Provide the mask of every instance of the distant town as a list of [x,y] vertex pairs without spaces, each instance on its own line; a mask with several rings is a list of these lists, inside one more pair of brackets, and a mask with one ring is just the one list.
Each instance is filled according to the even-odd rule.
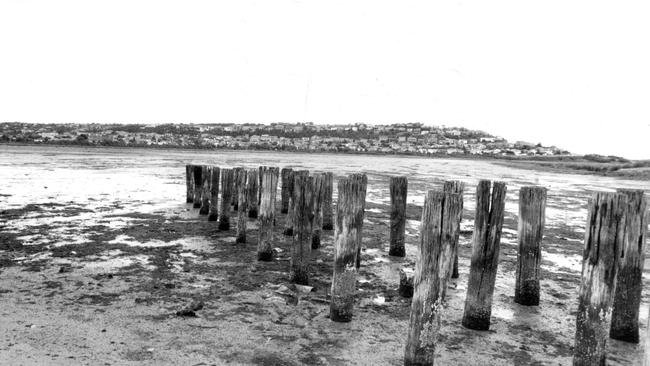
[[485,132],[445,126],[427,126],[421,123],[408,123],[385,125],[371,125],[360,123],[341,125],[325,125],[309,123],[234,124],[230,123],[208,124],[40,124],[13,122],[0,123],[0,143],[54,144],[68,145],[143,147],[206,149],[262,150],[314,152],[336,152],[382,154],[436,155],[480,155],[496,157],[503,156],[537,156],[570,155],[568,151],[552,146],[544,146],[540,143],[520,141],[512,142]]

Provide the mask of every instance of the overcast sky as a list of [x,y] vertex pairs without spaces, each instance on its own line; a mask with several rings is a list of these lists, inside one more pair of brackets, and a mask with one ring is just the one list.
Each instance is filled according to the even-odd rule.
[[510,139],[555,145],[577,153],[614,154],[632,158],[650,158],[650,1],[638,1],[375,1],[208,1],[118,0],[104,1],[0,0],[0,121],[49,122],[247,122],[312,121],[318,123],[365,123],[420,122],[478,129]]

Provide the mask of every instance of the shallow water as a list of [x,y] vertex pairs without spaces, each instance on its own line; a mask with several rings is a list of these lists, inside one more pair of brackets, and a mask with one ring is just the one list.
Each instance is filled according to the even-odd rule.
[[[210,164],[226,167],[242,166],[252,168],[264,165],[333,172],[338,177],[352,173],[365,172],[369,176],[368,201],[385,203],[389,201],[387,175],[406,175],[409,179],[409,202],[420,205],[427,190],[440,187],[444,180],[454,179],[464,181],[467,186],[465,194],[466,209],[473,210],[473,190],[479,179],[504,180],[508,185],[507,212],[516,215],[518,189],[524,185],[540,185],[549,188],[547,214],[549,223],[574,223],[586,219],[586,201],[592,191],[612,191],[618,188],[648,189],[648,182],[596,176],[552,173],[510,168],[484,161],[452,159],[431,159],[418,157],[288,153],[261,151],[218,151],[65,147],[39,146],[16,146],[0,145],[0,204],[4,207],[19,207],[29,203],[65,203],[71,201],[100,207],[124,202],[149,210],[164,210],[184,204],[185,184],[185,164]],[[118,212],[120,207],[110,207]]]

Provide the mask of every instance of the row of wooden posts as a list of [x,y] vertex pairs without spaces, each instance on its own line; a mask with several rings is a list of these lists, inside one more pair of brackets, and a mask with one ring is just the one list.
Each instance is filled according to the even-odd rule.
[[[290,277],[294,283],[307,284],[309,277],[309,252],[319,247],[321,230],[334,230],[334,270],[331,289],[330,318],[334,321],[351,321],[358,274],[367,183],[366,174],[354,174],[338,180],[338,198],[335,217],[332,210],[333,177],[331,173],[309,174],[307,170],[297,171],[268,167],[246,170],[242,168],[222,169],[218,167],[187,165],[187,200],[213,221],[219,220],[219,229],[228,230],[230,205],[238,209],[237,242],[245,242],[246,217],[260,217],[257,258],[271,261],[278,175],[282,178],[281,212],[289,215],[284,233],[293,236]],[[607,338],[639,343],[638,324],[647,219],[644,191],[620,190],[616,193],[594,193],[589,203],[574,350],[574,365],[604,364]],[[428,191],[424,202],[420,230],[419,251],[414,276],[410,319],[404,365],[432,365],[448,278],[458,278],[458,242],[462,217],[464,183],[457,181],[447,181],[441,190]],[[489,330],[493,294],[495,285],[506,194],[506,183],[481,180],[477,186],[471,261],[462,325],[475,330]],[[531,186],[521,188],[519,193],[518,250],[514,301],[522,305],[539,305],[541,248],[545,220],[546,188]],[[405,228],[408,181],[406,177],[391,177],[390,182],[390,233],[389,256],[405,256]],[[221,182],[221,209],[216,207]]]

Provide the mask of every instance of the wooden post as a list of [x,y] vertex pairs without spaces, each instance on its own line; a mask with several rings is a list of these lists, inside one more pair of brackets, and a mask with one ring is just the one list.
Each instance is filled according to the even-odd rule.
[[273,229],[275,217],[275,206],[279,169],[272,167],[262,167],[260,191],[262,196],[259,211],[259,225],[258,248],[257,252],[258,260],[263,261],[271,261],[273,257]]
[[323,224],[322,226],[323,230],[333,230],[334,226],[333,219],[333,209],[332,205],[333,197],[333,173],[327,171],[325,174],[323,186],[323,209],[322,207],[323,215]]
[[209,166],[205,165],[202,165],[201,168],[202,181],[202,185],[201,206],[199,212],[200,215],[208,215],[209,211],[210,201],[210,179]]
[[282,182],[281,193],[281,213],[284,211],[285,201],[284,195],[287,194],[286,203],[286,208],[287,206],[286,215],[285,228],[283,232],[284,235],[293,235],[292,227],[293,223],[292,211],[293,209],[293,194],[294,188],[295,176],[299,171],[292,171],[288,173],[286,184],[286,194],[285,191],[285,181]]
[[241,170],[237,171],[236,182],[236,188],[238,192],[238,216],[236,236],[236,243],[246,243],[246,235],[247,213],[248,192],[247,181],[248,172],[242,168]]
[[461,207],[460,214],[458,218],[457,230],[455,236],[453,243],[453,258],[451,272],[451,278],[459,278],[458,265],[458,250],[460,230],[460,224],[462,220],[463,202],[463,195],[465,186],[463,182],[459,181],[445,181],[443,185],[443,191],[450,193],[458,193],[461,197]]
[[367,179],[366,174],[353,174],[338,181],[338,192],[337,215],[335,231],[335,243],[334,266],[331,291],[330,320],[338,322],[350,322],[353,314],[353,306],[356,289],[357,260],[358,250],[360,243],[364,214]]
[[449,275],[449,271],[453,253],[452,246],[454,233],[456,229],[458,212],[462,210],[460,195],[456,193],[448,193],[433,190],[428,192],[424,204],[421,221],[419,255],[416,265],[414,280],[414,288],[404,361],[404,365],[433,365],[435,348],[438,331],[441,325],[441,318],[442,302]]
[[365,213],[365,201],[367,185],[367,176],[364,174],[353,174],[350,176],[352,179],[359,180],[362,184],[364,189],[363,192],[362,210],[361,208],[362,216],[359,228],[357,231],[357,241],[356,239],[357,246],[356,267],[358,272],[361,262],[362,234],[363,220],[363,216]]
[[[232,193],[232,203],[233,209],[234,211],[238,211],[239,194],[239,190],[238,187],[233,186]],[[235,185],[237,181],[237,177],[239,176],[241,171],[245,171],[243,167],[237,167],[233,168],[234,173],[233,174],[233,185]]]
[[632,343],[639,343],[639,310],[642,288],[642,276],[644,265],[646,232],[648,223],[646,213],[646,201],[642,190],[621,190],[617,191],[627,196],[626,219],[625,223],[626,231],[626,236],[624,240],[624,252],[617,278],[617,283],[614,298],[610,331],[610,338]]
[[500,237],[504,216],[504,210],[506,194],[506,185],[502,182],[495,182],[490,196],[490,189],[491,181],[482,179],[477,186],[476,200],[475,226],[472,241],[472,256],[462,325],[469,329],[482,330],[488,330],[490,325],[491,308],[499,256]]
[[208,221],[217,221],[218,217],[218,199],[220,179],[220,167],[213,166],[210,170],[210,201],[208,217]]
[[294,180],[293,209],[293,234],[290,278],[292,282],[305,285],[308,285],[311,251],[312,228],[313,216],[313,205],[314,201],[313,194],[313,177],[306,175],[297,175]]
[[606,344],[608,337],[608,329],[611,318],[611,310],[620,258],[623,253],[625,242],[625,211],[627,204],[627,195],[616,193],[601,193],[593,193],[589,204],[589,208],[583,253],[582,280],[580,285],[573,362],[573,366],[606,365]]
[[193,166],[188,164],[187,166],[186,164],[186,203],[192,203],[194,198],[192,177],[193,175]]
[[648,315],[648,319],[646,325],[645,350],[644,348],[644,359],[643,366],[650,366],[650,311],[649,309]]
[[390,237],[389,256],[405,257],[405,234],[406,212],[406,202],[408,186],[408,179],[404,176],[390,178],[389,186],[391,206],[390,219]]
[[258,205],[259,188],[259,184],[258,169],[248,169],[247,185],[248,189],[247,195],[248,215],[249,218],[257,219],[258,215],[258,211],[259,203]]
[[266,167],[260,166],[258,168],[258,180],[259,178],[258,185],[259,189],[258,190],[258,208],[261,204],[262,190],[261,191],[262,183],[262,177],[263,169]]
[[295,186],[295,181],[298,176],[306,177],[310,175],[308,170],[302,170],[300,171],[293,171],[291,175],[290,182],[290,186],[291,194],[289,199],[288,212],[285,225],[284,235],[291,236],[293,235],[293,230],[295,218],[294,206],[294,202],[295,194],[294,196]]
[[541,246],[545,222],[546,188],[540,187],[529,186],[520,188],[519,196],[518,247],[516,277],[515,294],[514,301],[522,305],[539,305],[540,293],[540,278]]
[[[454,258],[460,233],[460,223],[463,207],[463,197],[461,193],[452,192],[451,190],[446,191],[442,190],[445,195],[443,208],[442,210],[443,218],[441,226],[442,227],[443,257],[444,261],[441,261],[440,274],[441,278],[444,277],[448,282],[451,277],[451,272],[453,268]],[[441,288],[441,294],[443,300],[446,296],[447,287],[446,285]]]
[[323,216],[322,213],[323,189],[325,174],[318,173],[313,175],[313,211],[312,232],[311,249],[318,249],[320,246],[321,240]]
[[193,175],[194,187],[193,191],[194,193],[193,204],[193,208],[201,208],[202,184],[202,167],[199,165],[193,165]]
[[290,197],[291,197],[293,190],[293,170],[290,168],[282,168],[281,173],[281,209],[280,211],[283,215],[288,213]]
[[233,193],[232,192],[234,185],[234,169],[221,169],[221,187],[222,191],[221,208],[219,218],[218,230],[230,230],[230,211]]
[[399,271],[400,280],[398,290],[400,296],[408,298],[413,298],[413,290],[414,273],[415,273],[412,269],[408,268],[401,268]]

